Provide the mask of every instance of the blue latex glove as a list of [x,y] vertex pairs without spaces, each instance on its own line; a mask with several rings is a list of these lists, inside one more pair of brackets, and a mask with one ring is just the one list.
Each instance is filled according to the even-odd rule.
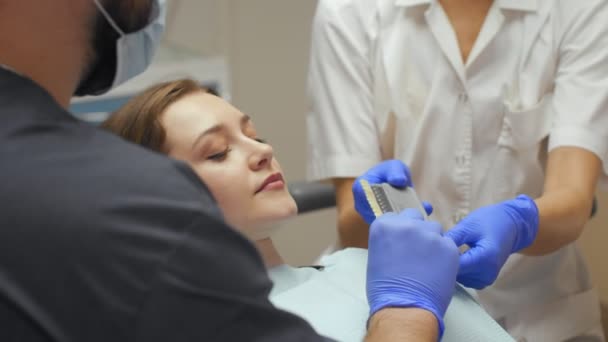
[[380,309],[388,307],[415,307],[431,311],[438,319],[440,336],[443,332],[443,317],[454,292],[459,260],[459,251],[452,240],[441,235],[442,227],[438,222],[424,221],[420,212],[415,209],[407,209],[400,213],[386,213],[374,221],[370,227],[367,278],[367,296],[370,307],[370,317]]
[[[376,218],[367,200],[360,181],[365,179],[371,184],[387,183],[395,187],[402,188],[407,186],[412,187],[410,172],[407,166],[401,160],[388,160],[380,163],[370,169],[364,174],[356,179],[352,186],[355,208],[356,210],[368,224],[371,224]],[[432,206],[427,202],[421,202],[428,216],[433,212]]]
[[460,256],[460,268],[457,281],[465,286],[480,289],[490,285],[495,281],[503,265],[511,254],[529,246],[536,238],[538,227],[539,216],[537,207],[533,199],[525,195],[519,195],[514,199],[505,201],[497,204],[479,208],[471,213],[446,233],[458,246],[466,244],[471,248]]

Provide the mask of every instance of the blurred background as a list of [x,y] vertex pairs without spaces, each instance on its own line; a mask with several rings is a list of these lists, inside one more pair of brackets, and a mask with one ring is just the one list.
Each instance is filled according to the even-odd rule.
[[[311,23],[316,4],[315,0],[169,0],[170,7],[166,35],[162,50],[150,71],[115,91],[106,98],[82,98],[73,103],[75,111],[92,112],[85,117],[93,121],[103,118],[104,110],[120,103],[133,92],[148,84],[178,77],[190,76],[215,89],[253,119],[261,136],[273,144],[276,156],[281,163],[289,181],[304,180],[306,167],[305,117],[307,106],[305,90]],[[290,263],[297,265],[309,264],[326,248],[335,242],[336,210],[330,209],[300,216],[286,223],[276,236],[278,247]],[[589,264],[593,279],[604,303],[608,303],[608,268],[604,265],[608,252],[604,245],[608,243],[608,192],[598,192],[599,212],[588,226],[579,243]]]

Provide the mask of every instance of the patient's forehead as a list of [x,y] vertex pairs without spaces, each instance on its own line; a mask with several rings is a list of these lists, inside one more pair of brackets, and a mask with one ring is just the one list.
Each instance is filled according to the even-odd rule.
[[179,143],[192,144],[200,133],[216,125],[220,124],[225,125],[229,128],[233,126],[238,127],[241,118],[243,114],[231,105],[222,99],[210,94],[202,92],[190,94],[171,104],[164,113],[161,120],[166,132],[168,141],[173,144]]

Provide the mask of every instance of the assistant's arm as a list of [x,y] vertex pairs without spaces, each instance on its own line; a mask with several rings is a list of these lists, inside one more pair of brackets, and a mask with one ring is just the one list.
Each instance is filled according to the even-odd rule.
[[594,1],[581,6],[578,13],[571,14],[570,24],[561,28],[563,32],[559,53],[552,107],[553,125],[549,139],[549,152],[543,194],[535,200],[539,211],[539,225],[538,234],[532,245],[523,251],[524,255],[540,255],[550,253],[576,240],[580,235],[590,216],[593,198],[597,182],[602,170],[602,162],[606,163],[608,154],[608,48],[608,5],[603,1]]
[[549,153],[543,194],[535,200],[539,214],[539,226],[536,238],[530,247],[524,249],[522,253],[528,255],[541,255],[550,253],[576,240],[580,235],[590,216],[597,181],[601,168],[601,161],[596,155],[585,149],[574,147],[559,147]]
[[369,226],[357,212],[355,209],[352,188],[355,178],[337,178],[332,179],[336,192],[336,202],[338,214],[338,231],[341,247],[351,247],[368,248],[368,242]]

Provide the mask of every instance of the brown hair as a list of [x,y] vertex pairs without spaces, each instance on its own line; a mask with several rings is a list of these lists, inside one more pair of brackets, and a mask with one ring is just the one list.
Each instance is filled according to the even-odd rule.
[[140,94],[132,98],[124,105],[110,116],[106,121],[102,123],[101,127],[110,131],[118,135],[127,140],[159,152],[163,152],[163,146],[165,141],[166,133],[164,128],[161,123],[161,116],[171,104],[190,94],[200,91],[207,91],[195,81],[188,79],[182,79],[180,80],[166,82],[150,87]]

